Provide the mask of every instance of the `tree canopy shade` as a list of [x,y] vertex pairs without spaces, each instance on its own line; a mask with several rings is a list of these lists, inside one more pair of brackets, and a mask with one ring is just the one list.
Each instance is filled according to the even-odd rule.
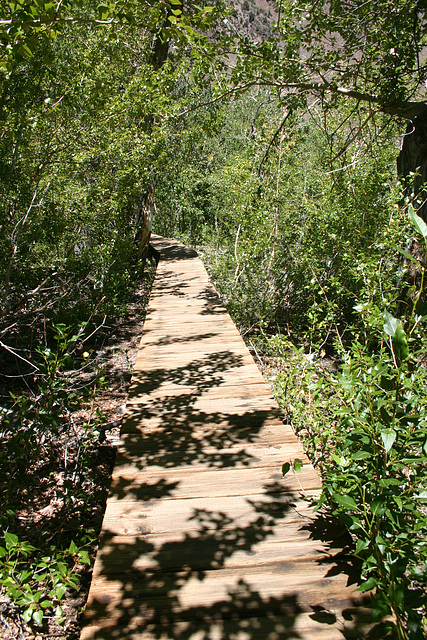
[[89,287],[102,292],[107,280],[118,282],[127,269],[121,268],[115,274],[113,252],[120,256],[131,255],[135,203],[139,202],[165,142],[164,124],[181,96],[179,87],[186,75],[193,48],[208,42],[204,33],[222,12],[223,4],[218,3],[213,7],[205,3],[151,0],[146,2],[122,1],[105,3],[68,0],[52,3],[22,0],[22,2],[0,2],[0,188],[2,195],[0,214],[0,289],[4,295],[0,317],[5,317],[11,309],[19,309],[44,293],[52,299],[52,275],[59,285],[62,273],[79,272],[77,279],[85,278]]
[[[321,100],[324,107],[331,107],[341,99],[354,101],[355,109],[366,110],[366,120],[373,119],[379,113],[410,120],[399,162],[399,171],[404,178],[412,171],[420,174],[415,183],[415,189],[427,180],[427,107],[425,101],[427,70],[426,42],[427,38],[426,3],[421,0],[380,0],[376,2],[365,2],[360,0],[304,1],[290,0],[281,2],[276,36],[265,41],[254,43],[245,38],[240,40],[235,50],[236,61],[229,73],[235,88],[256,84],[274,88],[281,103],[289,107],[307,106],[314,96]],[[426,218],[427,211],[422,209],[421,214]]]

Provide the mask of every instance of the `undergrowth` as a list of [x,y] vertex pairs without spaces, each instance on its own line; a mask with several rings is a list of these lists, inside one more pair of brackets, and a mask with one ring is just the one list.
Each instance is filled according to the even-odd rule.
[[[355,306],[364,329],[353,333],[354,339],[347,347],[337,346],[341,361],[337,370],[322,367],[320,351],[305,356],[302,349],[294,349],[276,378],[277,396],[292,423],[305,442],[312,459],[323,474],[323,489],[316,508],[330,513],[347,527],[353,538],[355,555],[361,560],[361,592],[371,592],[374,620],[379,637],[420,640],[426,636],[427,536],[427,375],[426,358],[427,336],[427,307],[421,303],[424,289],[425,262],[415,258],[404,249],[400,249],[408,261],[415,263],[418,275],[407,301],[407,314],[400,319],[375,303],[372,295]],[[419,244],[427,250],[427,226],[410,207],[409,213]],[[290,343],[279,339],[282,350]],[[283,472],[288,473],[289,465],[284,465]]]
[[[100,425],[104,422],[103,415],[90,412],[88,419],[76,423],[75,413],[92,404],[97,391],[104,383],[103,371],[94,367],[89,352],[85,351],[85,325],[80,325],[75,332],[63,324],[52,324],[51,347],[41,343],[26,362],[32,384],[27,383],[27,389],[17,393],[10,392],[10,407],[3,407],[1,416],[2,444],[0,451],[1,488],[3,497],[0,512],[2,532],[0,536],[0,594],[10,615],[20,617],[25,624],[43,627],[43,618],[54,615],[60,623],[63,618],[61,603],[68,589],[78,591],[80,584],[79,576],[83,565],[90,564],[89,550],[97,536],[94,530],[78,531],[71,521],[77,519],[86,501],[91,499],[90,493],[92,486],[88,474],[97,445]],[[47,496],[39,496],[44,485],[50,485]]]

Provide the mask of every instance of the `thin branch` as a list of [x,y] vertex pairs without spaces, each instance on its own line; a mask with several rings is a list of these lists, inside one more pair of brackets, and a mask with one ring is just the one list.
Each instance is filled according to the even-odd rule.
[[14,323],[5,328],[0,331],[0,336],[2,336],[8,333],[13,327],[17,326],[17,322],[14,322]]
[[[320,282],[314,269],[312,265],[310,265],[310,268],[317,283],[328,304],[329,304],[329,300],[325,290],[321,283]],[[331,325],[333,324],[339,341],[342,348],[344,351],[344,347],[341,336],[339,332],[337,324],[333,321],[332,320]],[[326,339],[322,344],[321,346],[322,346],[326,343]],[[328,331],[328,337],[329,335],[331,326]]]
[[30,291],[23,295],[17,303],[13,306],[7,305],[4,309],[0,310],[0,318],[5,316],[12,311],[15,311],[22,307],[29,299],[41,291],[43,286],[52,278],[57,275],[58,272],[53,272],[46,277],[36,288]]
[[107,316],[108,315],[105,315],[102,322],[99,326],[95,328],[93,332],[82,341],[82,345],[83,344],[88,340],[99,330],[104,326]]
[[328,171],[325,172],[325,175],[328,175],[347,170],[348,169],[355,166],[364,159],[363,158],[362,156],[360,159],[355,160],[349,164],[346,165],[342,167]]
[[234,287],[237,283],[239,275],[239,268],[240,266],[237,253],[238,241],[241,228],[241,224],[239,224],[236,235],[234,248],[234,252],[236,264],[235,274],[233,282]]
[[248,341],[254,352],[259,362],[261,367],[261,371],[264,372],[265,367],[264,364],[261,359],[255,346],[251,340],[249,338]]
[[296,89],[312,93],[319,94],[325,93],[336,94],[345,97],[352,98],[361,102],[378,105],[380,111],[386,114],[398,116],[408,119],[420,114],[427,109],[424,102],[416,102],[406,101],[399,104],[391,104],[385,103],[383,99],[377,95],[343,87],[330,83],[326,80],[322,82],[287,81],[268,80],[260,78],[256,78],[246,84],[236,88],[236,91],[244,90],[248,86],[255,86],[274,87],[280,89]]
[[[9,290],[10,284],[10,277],[12,268],[16,253],[17,253],[19,244],[19,239],[31,211],[35,206],[41,206],[44,197],[50,186],[50,183],[48,183],[37,205],[33,205],[37,195],[37,186],[34,192],[31,202],[26,212],[19,222],[16,224],[14,229],[12,233],[11,241],[13,245],[12,255],[10,259],[6,275],[5,282],[6,292],[10,291]],[[15,231],[17,232],[15,237]]]
[[218,96],[212,99],[189,108],[175,115],[174,117],[181,117],[200,108],[214,104],[230,96],[238,94],[254,86],[263,87],[270,87],[289,90],[295,89],[309,92],[313,94],[322,94],[327,93],[340,95],[340,96],[354,99],[360,102],[377,105],[379,110],[383,113],[409,119],[419,114],[427,108],[424,102],[414,102],[408,101],[404,102],[399,105],[385,103],[383,99],[377,95],[343,87],[330,83],[325,78],[323,82],[285,81],[271,80],[255,77],[254,79],[242,84],[229,89]]
[[177,114],[173,117],[181,117],[198,109],[207,106],[214,104],[228,97],[228,96],[236,94],[245,90],[253,86],[258,86],[260,83],[257,81],[252,81],[245,84],[226,91],[217,97],[189,108],[188,109]]
[[5,19],[0,19],[0,27],[5,26],[10,26],[14,24],[19,27],[24,28],[32,27],[39,28],[41,24],[50,27],[56,24],[82,24],[111,25],[115,18],[111,18],[107,20],[75,18],[67,17],[69,18],[56,18],[45,22],[40,19],[36,19],[24,21],[14,21],[13,18]]
[[[37,187],[34,193],[30,204],[26,212],[20,221],[18,221],[13,230],[11,240],[13,244],[12,256],[11,256],[8,267],[5,281],[6,291],[10,290],[9,289],[10,283],[10,278],[13,262],[18,249],[18,244],[19,238],[23,228],[34,205],[35,200],[37,195]],[[15,237],[15,232],[18,228],[17,234]]]
[[331,164],[344,154],[351,145],[359,136],[361,132],[372,118],[374,117],[377,112],[371,110],[366,119],[357,127],[355,131],[350,132],[347,138],[342,149],[331,159]]
[[3,617],[0,613],[0,620],[1,622],[7,629],[9,632],[11,640],[12,639],[14,638],[14,634],[11,629],[11,628],[8,623]]
[[278,136],[280,134],[288,119],[292,114],[292,109],[289,110],[276,131],[273,136],[265,152],[258,169],[258,176],[261,177],[261,170],[263,165],[268,158],[269,153],[271,148],[275,143]]
[[38,367],[17,353],[16,350],[0,341],[0,346],[13,355],[23,361],[29,365],[34,368],[34,370],[40,371]]

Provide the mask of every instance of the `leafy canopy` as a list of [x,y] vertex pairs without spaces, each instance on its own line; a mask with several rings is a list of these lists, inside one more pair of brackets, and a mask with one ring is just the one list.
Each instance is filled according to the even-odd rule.
[[331,2],[291,1],[284,3],[278,21],[276,36],[264,42],[254,43],[243,37],[237,46],[238,60],[231,73],[234,84],[252,82],[276,87],[282,100],[305,102],[307,94],[344,96],[367,102],[384,112],[403,115],[412,105],[411,101],[419,98],[427,76],[426,58],[423,54],[426,44],[425,3],[414,0],[381,0],[377,2],[359,2],[355,0],[335,0]]

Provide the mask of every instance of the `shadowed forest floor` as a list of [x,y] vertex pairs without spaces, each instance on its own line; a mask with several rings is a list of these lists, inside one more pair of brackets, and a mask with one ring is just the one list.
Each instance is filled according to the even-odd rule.
[[[19,508],[16,513],[19,536],[40,547],[40,531],[49,530],[52,543],[62,534],[71,539],[82,532],[88,532],[90,556],[95,557],[97,549],[97,535],[100,529],[112,470],[114,465],[116,448],[133,368],[137,354],[151,282],[151,278],[147,276],[138,286],[126,306],[124,317],[107,319],[88,347],[97,367],[102,370],[103,382],[94,400],[88,401],[69,417],[76,432],[65,441],[55,443],[57,463],[48,455],[27,468],[28,485],[23,489]],[[59,626],[55,618],[44,619],[43,627],[29,627],[24,624],[7,598],[0,596],[0,640],[46,640],[51,637],[60,640],[76,640],[80,635],[79,617],[87,598],[90,575],[87,565],[81,565],[77,568],[81,586],[79,591],[68,590],[61,604],[64,615],[63,624]],[[84,435],[84,423],[95,423],[96,437],[86,443],[89,469],[88,476],[79,490],[79,496],[71,496],[70,505],[65,505],[57,488],[63,483],[63,470],[58,462],[63,459],[66,446],[70,467],[78,453],[78,443]],[[10,392],[19,393],[19,379],[13,385],[4,374],[8,374],[7,363],[3,363],[0,381],[0,405],[5,404]],[[3,477],[0,481],[0,492],[4,495],[7,479]],[[3,439],[1,446],[4,451],[7,444]],[[80,384],[85,385],[84,373]]]

